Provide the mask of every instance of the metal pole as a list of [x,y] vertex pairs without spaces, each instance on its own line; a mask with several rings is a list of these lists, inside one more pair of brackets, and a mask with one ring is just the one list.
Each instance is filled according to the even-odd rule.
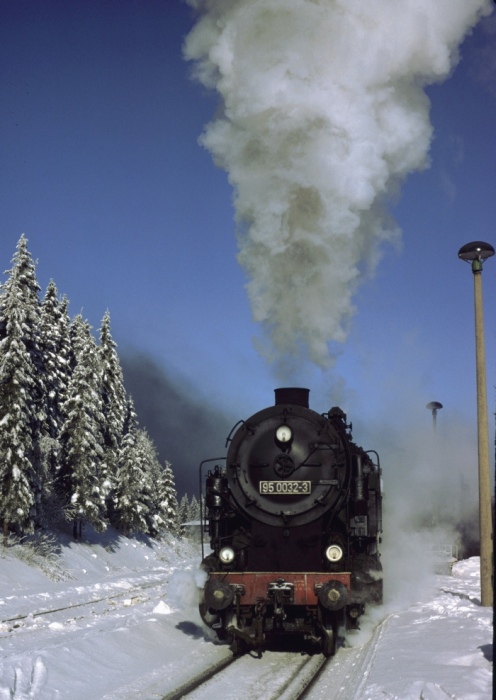
[[433,424],[433,428],[435,434],[437,427],[437,411],[444,407],[441,403],[436,401],[432,401],[426,405],[426,409],[427,408],[432,411]]
[[482,262],[475,259],[472,263],[472,271],[474,275],[474,296],[476,351],[477,409],[478,441],[479,493],[480,556],[481,592],[481,606],[493,606],[493,583],[492,579],[493,563],[493,532],[490,475],[487,393],[482,292]]

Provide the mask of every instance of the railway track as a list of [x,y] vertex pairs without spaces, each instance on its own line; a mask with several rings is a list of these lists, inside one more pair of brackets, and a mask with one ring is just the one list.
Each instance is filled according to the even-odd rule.
[[[164,577],[163,573],[154,580],[120,588],[114,592],[107,590],[104,594],[98,595],[94,594],[84,599],[75,601],[68,604],[48,608],[34,601],[28,603],[28,597],[22,601],[24,605],[31,607],[30,611],[3,617],[0,621],[0,626],[7,626],[8,631],[21,627],[24,620],[45,617],[56,616],[57,614],[77,609],[109,604],[114,605],[121,603],[125,605],[127,601],[136,602],[142,602],[148,599],[158,599],[163,593]],[[157,589],[154,596],[152,589]]]
[[211,666],[203,671],[198,675],[183,683],[175,689],[162,697],[161,700],[177,700],[188,696],[188,694],[200,688],[218,674],[219,674],[225,669],[235,663],[236,658],[232,656],[228,656],[228,657],[221,659]]
[[299,700],[304,697],[308,689],[329,660],[320,655],[311,656],[298,654],[294,652],[265,652],[262,656],[247,654],[241,657],[226,657],[175,689],[162,696],[161,700],[177,700],[184,698],[190,700],[198,700],[219,696],[225,698],[240,698],[240,682],[242,682],[242,697],[262,697],[266,700]]
[[361,646],[340,648],[334,657],[327,659],[321,655],[303,655],[296,652],[264,652],[260,658],[254,654],[237,657],[229,656],[219,660],[208,668],[189,679],[180,686],[160,696],[161,700],[178,700],[182,698],[189,700],[208,700],[219,696],[226,700],[236,700],[240,697],[263,698],[267,700],[361,700],[376,653],[390,620],[389,616],[376,627],[369,639]]

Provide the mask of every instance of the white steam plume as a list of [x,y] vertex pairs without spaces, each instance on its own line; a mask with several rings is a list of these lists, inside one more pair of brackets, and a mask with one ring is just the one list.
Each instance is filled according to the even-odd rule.
[[373,270],[380,256],[379,243],[398,236],[397,226],[385,214],[384,203],[407,173],[426,167],[431,134],[428,99],[422,87],[447,77],[457,59],[457,47],[464,36],[490,8],[490,0],[199,0],[185,0],[199,11],[199,20],[185,41],[185,57],[195,62],[195,77],[209,88],[216,88],[222,99],[222,113],[206,127],[201,141],[211,152],[217,164],[227,170],[233,188],[239,239],[239,260],[249,276],[248,290],[254,318],[270,333],[273,357],[305,350],[312,361],[323,366],[330,365],[329,342],[345,342],[353,309],[352,296],[362,275]]

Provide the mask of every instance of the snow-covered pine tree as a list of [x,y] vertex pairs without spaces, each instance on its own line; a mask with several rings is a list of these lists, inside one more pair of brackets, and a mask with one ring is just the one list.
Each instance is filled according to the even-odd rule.
[[170,461],[165,461],[164,465],[161,469],[159,480],[157,486],[157,509],[165,523],[165,529],[170,532],[177,533],[179,528],[178,517],[178,508],[177,493],[175,487],[175,481]]
[[55,478],[59,467],[61,450],[59,435],[63,422],[62,406],[67,396],[70,374],[69,362],[71,351],[69,331],[68,301],[65,297],[59,302],[57,287],[51,280],[41,304],[40,323],[39,332],[45,379],[44,411],[45,417],[41,442],[41,457],[44,476],[39,519],[42,525],[52,524],[62,517],[61,506],[53,487]]
[[187,520],[190,522],[200,520],[200,505],[195,495],[193,495],[189,504]]
[[146,488],[143,496],[143,485],[148,482],[148,455],[143,450],[138,438],[139,432],[137,419],[132,399],[128,398],[124,425],[124,434],[119,455],[117,479],[113,501],[114,507],[112,514],[112,523],[127,536],[135,532],[147,533],[148,529],[148,523],[146,517],[150,504]]
[[59,302],[57,288],[52,279],[49,283],[41,305],[39,336],[44,369],[46,390],[45,395],[45,433],[53,439],[57,439],[62,423],[62,414],[61,405],[66,398],[70,375],[69,363],[71,350],[71,343],[69,333],[69,327],[70,323],[67,310],[68,303],[66,298]]
[[160,495],[156,485],[160,483],[161,473],[161,466],[159,462],[156,448],[146,430],[140,429],[137,433],[137,442],[143,462],[146,466],[146,477],[143,481],[142,486],[142,500],[147,503],[148,507],[146,515],[147,528],[146,532],[152,536],[156,536],[167,527],[166,519],[161,511],[160,504]]
[[[91,333],[91,327],[88,321],[83,319],[82,314],[78,314],[70,321],[69,330],[69,338],[70,342],[69,359],[70,372],[71,376],[74,370],[79,363],[80,359],[86,355],[89,350],[94,358],[98,356],[96,342]],[[96,374],[98,378],[97,370]]]
[[92,336],[89,324],[78,314],[71,324],[71,332],[74,368],[68,388],[67,397],[62,407],[64,423],[61,429],[60,440],[62,447],[61,467],[57,476],[57,485],[64,502],[67,517],[73,521],[75,537],[81,536],[82,524],[85,520],[91,522],[96,530],[103,531],[106,527],[106,507],[107,485],[102,477],[100,466],[103,458],[102,427],[104,420],[101,410],[101,400],[99,392],[99,378],[98,355],[96,344]]
[[43,376],[38,339],[39,317],[40,310],[39,295],[40,288],[36,278],[35,265],[28,251],[26,237],[22,235],[17,246],[8,280],[0,287],[0,453],[2,457],[0,464],[0,513],[3,520],[4,541],[6,542],[10,526],[21,532],[31,532],[36,522],[36,504],[40,497],[42,479],[40,461],[40,427],[43,421]]
[[116,505],[115,519],[116,523],[121,529],[131,531],[138,531],[155,536],[162,530],[167,529],[167,514],[162,511],[161,506],[163,499],[161,482],[162,476],[162,470],[158,460],[156,448],[145,430],[139,429],[129,431],[124,435],[115,501]]
[[178,511],[178,520],[179,526],[184,523],[187,522],[189,505],[189,498],[186,492],[182,497],[179,504]]
[[114,507],[112,500],[115,491],[120,448],[122,439],[127,400],[126,393],[123,383],[122,371],[116,349],[116,344],[112,338],[110,330],[110,315],[108,311],[104,315],[100,331],[100,344],[98,350],[100,381],[99,390],[102,404],[103,426],[103,437],[104,459],[102,465],[102,475],[108,483],[109,496],[108,509],[110,515]]

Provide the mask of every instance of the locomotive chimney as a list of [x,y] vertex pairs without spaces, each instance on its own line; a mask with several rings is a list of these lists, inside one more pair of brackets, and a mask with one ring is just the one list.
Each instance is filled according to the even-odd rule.
[[309,409],[309,389],[292,387],[290,388],[281,388],[275,389],[275,405],[281,405],[285,404],[298,405]]

